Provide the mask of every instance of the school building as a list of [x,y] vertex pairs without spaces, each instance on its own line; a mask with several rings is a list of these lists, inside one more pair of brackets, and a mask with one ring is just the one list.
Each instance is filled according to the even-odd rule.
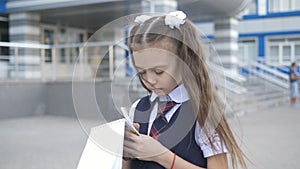
[[[72,85],[71,81],[74,76],[78,76],[80,80],[97,78],[110,80],[114,77],[126,77],[132,74],[132,69],[126,47],[126,34],[128,30],[124,22],[117,19],[126,16],[133,21],[134,17],[139,13],[150,12],[157,12],[164,13],[176,10],[181,10],[185,12],[188,18],[195,22],[199,29],[207,38],[204,42],[213,46],[213,50],[217,51],[218,55],[212,51],[209,59],[216,63],[221,63],[223,67],[215,65],[214,69],[222,73],[228,79],[224,87],[232,92],[239,94],[247,92],[247,88],[242,85],[246,80],[245,75],[254,75],[284,89],[285,95],[289,87],[288,67],[292,61],[300,62],[300,2],[296,0],[224,0],[220,1],[206,0],[128,0],[45,0],[41,1],[33,0],[1,0],[0,8],[0,81],[14,81],[36,79],[46,82],[69,81],[65,87]],[[60,102],[53,102],[54,112],[68,112],[61,111],[64,107],[57,106]],[[64,91],[58,84],[50,83],[58,94]],[[93,34],[102,27],[106,29],[98,36],[93,38]],[[104,89],[99,91],[107,92],[108,83]],[[36,102],[41,100],[39,95],[35,98]],[[32,90],[36,90],[29,88],[24,95]],[[4,105],[9,109],[15,106]],[[111,27],[104,27],[110,24],[115,25]],[[85,47],[92,49],[85,52]],[[31,103],[21,103],[25,105],[31,105]],[[86,41],[93,42],[86,45]],[[283,95],[280,91],[277,95]],[[54,100],[66,100],[67,98]],[[49,95],[57,98],[54,94]],[[260,86],[256,85],[259,91]],[[70,107],[74,106],[70,102]]]
[[[184,10],[187,14],[188,18],[196,22],[202,32],[210,39],[217,51],[224,67],[234,69],[244,67],[249,63],[257,60],[262,61],[268,65],[282,68],[287,71],[286,67],[293,61],[299,62],[300,58],[300,2],[296,0],[258,0],[212,1],[155,0],[153,1],[145,0],[115,1],[93,0],[50,0],[38,1],[30,0],[26,1],[18,0],[2,0],[0,6],[1,42],[12,42],[32,44],[58,45],[67,44],[79,44],[87,41],[92,34],[107,23],[124,16],[136,13],[149,12],[167,12],[177,10]],[[20,58],[18,61],[18,76],[21,78],[38,78],[42,76],[53,76],[46,73],[52,70],[54,62],[58,76],[69,75],[66,71],[72,70],[74,61],[79,54],[79,47],[62,47],[54,51],[48,48],[43,50],[33,48],[20,48],[14,51],[11,46],[9,51],[7,47],[2,45],[1,50],[1,55],[14,55],[15,51]],[[14,58],[1,57],[0,64],[9,69],[6,73],[2,73],[2,77],[12,77],[16,76],[16,72],[10,68],[16,63]],[[116,28],[106,35],[117,39],[125,36],[125,30],[121,28]],[[93,59],[90,58],[85,61],[93,66]],[[124,65],[124,72],[128,71],[129,67]],[[115,57],[116,60],[121,59],[126,56]],[[126,53],[121,52],[121,55],[126,55]]]
[[[238,31],[239,13],[247,7],[249,0],[221,1],[202,1],[170,0],[132,0],[128,1],[122,0],[58,0],[45,0],[41,1],[29,0],[25,1],[19,0],[7,0],[1,2],[3,24],[7,26],[2,28],[2,35],[0,41],[8,41],[12,43],[20,43],[46,45],[42,46],[32,45],[32,47],[16,46],[12,46],[8,44],[2,44],[3,55],[10,54],[9,58],[2,58],[0,63],[4,66],[6,61],[8,69],[6,76],[9,78],[36,78],[53,76],[48,72],[57,72],[54,76],[61,77],[66,77],[71,75],[67,72],[72,72],[74,63],[79,54],[80,44],[86,42],[91,36],[95,32],[101,27],[118,18],[132,14],[148,12],[167,12],[177,10],[182,10],[186,12],[189,19],[195,22],[208,21],[213,21],[215,26],[212,28],[213,34],[208,34],[214,37],[214,42],[216,49],[222,57],[222,62],[225,67],[236,69],[238,48],[237,39]],[[125,37],[126,29],[116,27],[106,32],[106,36],[101,39],[102,42],[106,37],[112,41]],[[82,66],[86,69],[93,67],[99,62],[95,57],[82,58]],[[119,60],[126,58],[126,52],[121,52],[115,49],[114,54],[114,62],[119,64]],[[128,62],[123,67],[123,73],[119,76],[126,76],[126,72],[130,69]],[[62,47],[63,44],[77,44],[77,47]],[[103,76],[108,75],[110,70],[101,70]],[[100,69],[104,69],[110,66],[100,66]],[[54,51],[52,46],[56,46]],[[15,68],[17,64],[17,72]]]
[[[167,12],[177,10],[183,10],[189,19],[195,22],[204,36],[204,43],[213,45],[207,50],[210,60],[223,66],[211,65],[214,72],[224,75],[226,79],[219,89],[225,88],[228,105],[224,111],[228,118],[245,115],[239,120],[232,118],[234,132],[244,139],[240,143],[246,143],[246,153],[251,153],[250,160],[255,166],[250,165],[249,168],[283,168],[298,168],[298,157],[282,156],[282,154],[299,154],[299,135],[295,130],[299,125],[299,107],[289,107],[289,86],[288,67],[293,60],[300,64],[300,0],[0,0],[0,140],[1,168],[32,168],[57,169],[76,168],[91,127],[120,118],[118,110],[121,106],[129,107],[140,95],[141,86],[128,77],[132,72],[125,39],[128,30],[124,21],[118,19],[125,16],[133,22],[134,14],[146,12]],[[98,36],[94,37],[94,33],[104,26]],[[275,147],[285,147],[280,153]],[[278,109],[273,107],[283,105]]]
[[[238,27],[238,61],[240,66],[246,65],[252,61],[264,61],[267,65],[284,68],[290,65],[292,61],[299,62],[300,60],[300,2],[296,0],[252,0],[248,7],[242,14]],[[201,23],[200,21],[199,27],[206,31],[206,34],[212,39],[214,38],[213,29],[213,22]]]

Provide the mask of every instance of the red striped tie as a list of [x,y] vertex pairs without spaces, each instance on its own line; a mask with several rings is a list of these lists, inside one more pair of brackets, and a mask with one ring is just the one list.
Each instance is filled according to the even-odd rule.
[[167,126],[168,122],[165,116],[169,110],[173,108],[176,104],[177,103],[173,101],[169,101],[167,102],[159,102],[158,107],[157,114],[159,115],[154,121],[150,131],[150,136],[157,140],[158,140],[159,136],[159,132],[165,128]]

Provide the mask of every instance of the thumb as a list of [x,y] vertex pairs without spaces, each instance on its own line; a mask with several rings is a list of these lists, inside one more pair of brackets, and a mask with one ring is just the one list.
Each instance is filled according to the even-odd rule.
[[139,132],[140,125],[137,123],[133,123],[133,125]]

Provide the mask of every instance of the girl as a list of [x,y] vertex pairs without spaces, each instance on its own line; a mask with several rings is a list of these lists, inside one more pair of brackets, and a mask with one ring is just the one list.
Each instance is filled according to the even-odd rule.
[[138,73],[141,83],[150,95],[142,98],[135,103],[132,107],[134,111],[133,117],[136,127],[141,134],[138,136],[129,132],[125,132],[124,151],[124,157],[136,158],[134,160],[124,161],[123,168],[127,168],[136,169],[140,168],[153,169],[161,169],[165,168],[178,169],[188,168],[189,169],[228,169],[227,157],[226,154],[230,154],[233,167],[237,168],[238,163],[245,169],[247,168],[244,159],[245,156],[237,144],[225,118],[224,111],[225,104],[221,102],[209,74],[205,57],[202,49],[200,40],[195,27],[191,21],[187,19],[185,14],[180,11],[176,11],[163,16],[159,16],[151,17],[142,15],[136,18],[137,23],[131,30],[129,40],[129,47],[132,58],[133,64]]

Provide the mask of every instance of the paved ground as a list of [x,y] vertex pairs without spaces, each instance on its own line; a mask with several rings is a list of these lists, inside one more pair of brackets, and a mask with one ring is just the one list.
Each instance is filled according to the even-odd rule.
[[242,143],[245,151],[247,153],[253,164],[249,164],[249,169],[283,169],[281,168],[299,169],[300,139],[300,106],[295,107],[291,107],[287,105],[279,107],[249,114],[239,117],[239,123],[235,119],[233,126],[235,126],[235,129],[239,128],[239,135],[243,136],[244,143]]
[[[85,143],[86,135],[76,119],[63,117],[43,116],[32,117],[4,120],[0,120],[0,169],[72,169],[76,168],[79,159]],[[247,153],[253,164],[249,166],[249,169],[280,169],[285,168],[296,169],[300,168],[299,164],[300,144],[300,107],[295,107],[284,106],[244,115],[238,119],[230,119],[234,130],[244,139],[243,146]],[[86,124],[93,124],[93,122],[86,122]]]

